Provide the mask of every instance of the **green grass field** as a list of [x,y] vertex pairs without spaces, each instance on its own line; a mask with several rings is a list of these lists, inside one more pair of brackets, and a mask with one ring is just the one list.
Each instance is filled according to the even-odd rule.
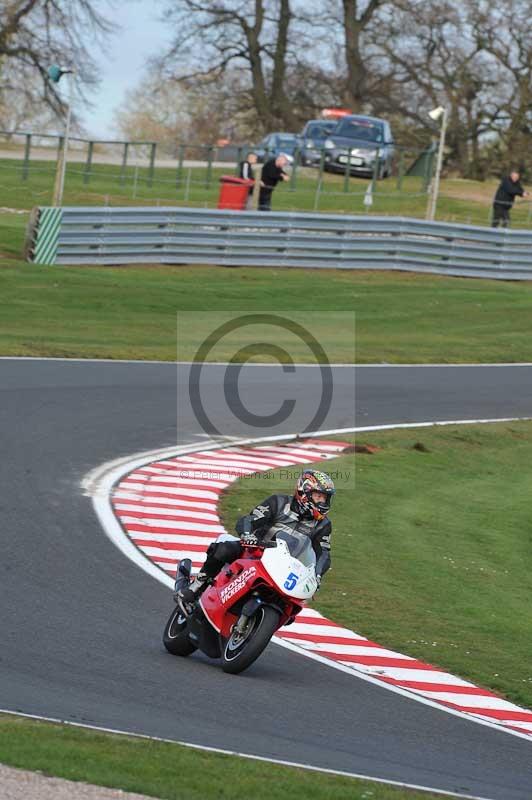
[[[531,534],[529,487],[532,480],[532,422],[379,432],[358,435],[356,441],[381,448],[375,455],[349,454],[320,465],[332,473],[338,490],[331,513],[333,524],[333,566],[323,583],[314,607],[328,617],[386,647],[420,659],[500,693],[519,704],[532,708],[532,617],[529,610],[532,584],[530,565]],[[224,497],[222,507],[224,526],[230,530],[237,518],[273,492],[293,492],[294,479],[267,473],[238,482]]]
[[[206,167],[186,168],[178,180],[176,169],[157,167],[154,174],[153,185],[149,184],[148,168],[127,167],[122,181],[119,165],[93,164],[90,183],[84,183],[84,164],[70,163],[67,169],[65,188],[65,205],[178,205],[216,207],[218,195],[218,179],[223,174],[232,174],[233,168],[213,168],[209,179]],[[405,177],[400,188],[396,177],[378,181],[374,190],[372,207],[368,210],[363,201],[369,179],[350,177],[347,187],[343,175],[324,173],[321,189],[317,198],[318,170],[305,168],[297,172],[295,185],[285,182],[275,190],[273,206],[276,210],[323,211],[338,213],[372,214],[425,217],[427,198],[423,179],[419,177]],[[56,163],[48,161],[31,161],[27,181],[22,180],[22,162],[0,158],[0,194],[6,207],[29,209],[35,205],[47,205],[51,203]],[[484,225],[489,225],[491,203],[498,183],[492,180],[484,183],[465,180],[450,179],[442,181],[436,219]],[[532,227],[532,204],[517,202],[512,214],[512,226],[517,227]]]
[[283,800],[288,796],[297,800],[425,800],[436,800],[440,795],[403,790],[369,781],[363,781],[202,751],[172,744],[101,733],[0,714],[0,762],[11,766],[38,770],[45,774],[139,793],[167,800]]
[[[532,360],[531,316],[532,312],[532,284],[370,271],[314,271],[302,297],[302,282],[307,281],[305,270],[202,267],[43,267],[25,263],[16,256],[21,252],[26,219],[24,215],[4,214],[0,216],[0,295],[1,301],[0,352],[5,355],[128,358],[174,360],[191,358],[205,332],[205,321],[190,315],[190,324],[176,351],[177,312],[253,311],[306,312],[310,330],[321,341],[331,362],[379,363],[510,362]],[[356,314],[355,352],[341,320],[343,312]],[[289,351],[294,360],[313,360],[306,346],[293,342]],[[235,352],[218,348],[212,355],[213,360],[225,360]]]

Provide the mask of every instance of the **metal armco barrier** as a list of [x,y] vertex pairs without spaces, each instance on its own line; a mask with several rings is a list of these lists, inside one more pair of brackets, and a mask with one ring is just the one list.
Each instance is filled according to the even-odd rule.
[[532,279],[532,231],[493,229],[474,226],[421,221],[412,218],[269,212],[239,212],[183,208],[81,208],[67,207],[62,209],[41,209],[30,252],[33,262],[44,264],[83,264],[112,265],[141,263],[178,264],[211,264],[223,266],[292,267],[338,269],[372,269],[401,270],[462,276],[510,279]]

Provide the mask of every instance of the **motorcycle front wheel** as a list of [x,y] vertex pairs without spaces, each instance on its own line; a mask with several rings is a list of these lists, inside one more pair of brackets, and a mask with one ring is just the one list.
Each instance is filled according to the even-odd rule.
[[245,629],[242,633],[234,630],[226,641],[222,653],[222,667],[225,673],[238,674],[251,665],[260,655],[266,647],[274,633],[279,628],[280,616],[279,612],[268,606],[261,606],[249,620]]
[[171,654],[185,657],[191,654],[197,649],[190,641],[187,634],[187,618],[177,605],[172,612],[166,624],[163,635],[163,642],[166,649]]

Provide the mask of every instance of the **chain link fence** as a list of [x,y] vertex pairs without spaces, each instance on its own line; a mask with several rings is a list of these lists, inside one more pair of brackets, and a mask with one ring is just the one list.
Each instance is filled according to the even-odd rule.
[[[217,206],[220,176],[237,172],[238,164],[253,147],[246,145],[218,146],[176,142],[173,154],[164,153],[156,142],[114,141],[89,140],[74,137],[70,140],[65,185],[65,205],[180,205],[194,207],[213,208]],[[304,165],[301,151],[294,151],[289,180],[278,187],[273,195],[276,210],[412,216],[424,219],[434,167],[434,147],[421,150],[405,146],[396,146],[392,174],[381,180],[379,159],[375,162],[373,175],[363,178],[353,174],[349,161],[341,174],[328,172],[324,150],[314,148],[313,166]],[[0,206],[27,210],[36,205],[51,204],[57,159],[63,145],[62,136],[25,132],[0,132]],[[473,191],[461,198],[458,185],[448,195],[445,188],[439,200],[437,220],[486,225],[490,223],[492,188],[487,186],[484,198],[476,198]],[[532,228],[532,204],[521,203],[512,213],[512,227]],[[475,182],[454,182],[467,185]],[[265,152],[263,161],[271,154]]]

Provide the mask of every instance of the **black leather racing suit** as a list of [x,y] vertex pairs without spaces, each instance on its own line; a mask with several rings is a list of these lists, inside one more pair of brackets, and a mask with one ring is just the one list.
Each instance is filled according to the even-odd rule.
[[[236,524],[236,530],[241,536],[252,531],[261,541],[274,540],[278,530],[295,531],[310,537],[316,556],[316,572],[320,577],[330,568],[330,540],[332,529],[330,520],[326,517],[318,521],[299,514],[293,497],[286,495],[271,495],[248,514],[240,518]],[[200,572],[212,579],[217,575],[225,563],[231,563],[242,555],[242,543],[237,540],[224,540],[212,543],[207,550],[207,558]]]

